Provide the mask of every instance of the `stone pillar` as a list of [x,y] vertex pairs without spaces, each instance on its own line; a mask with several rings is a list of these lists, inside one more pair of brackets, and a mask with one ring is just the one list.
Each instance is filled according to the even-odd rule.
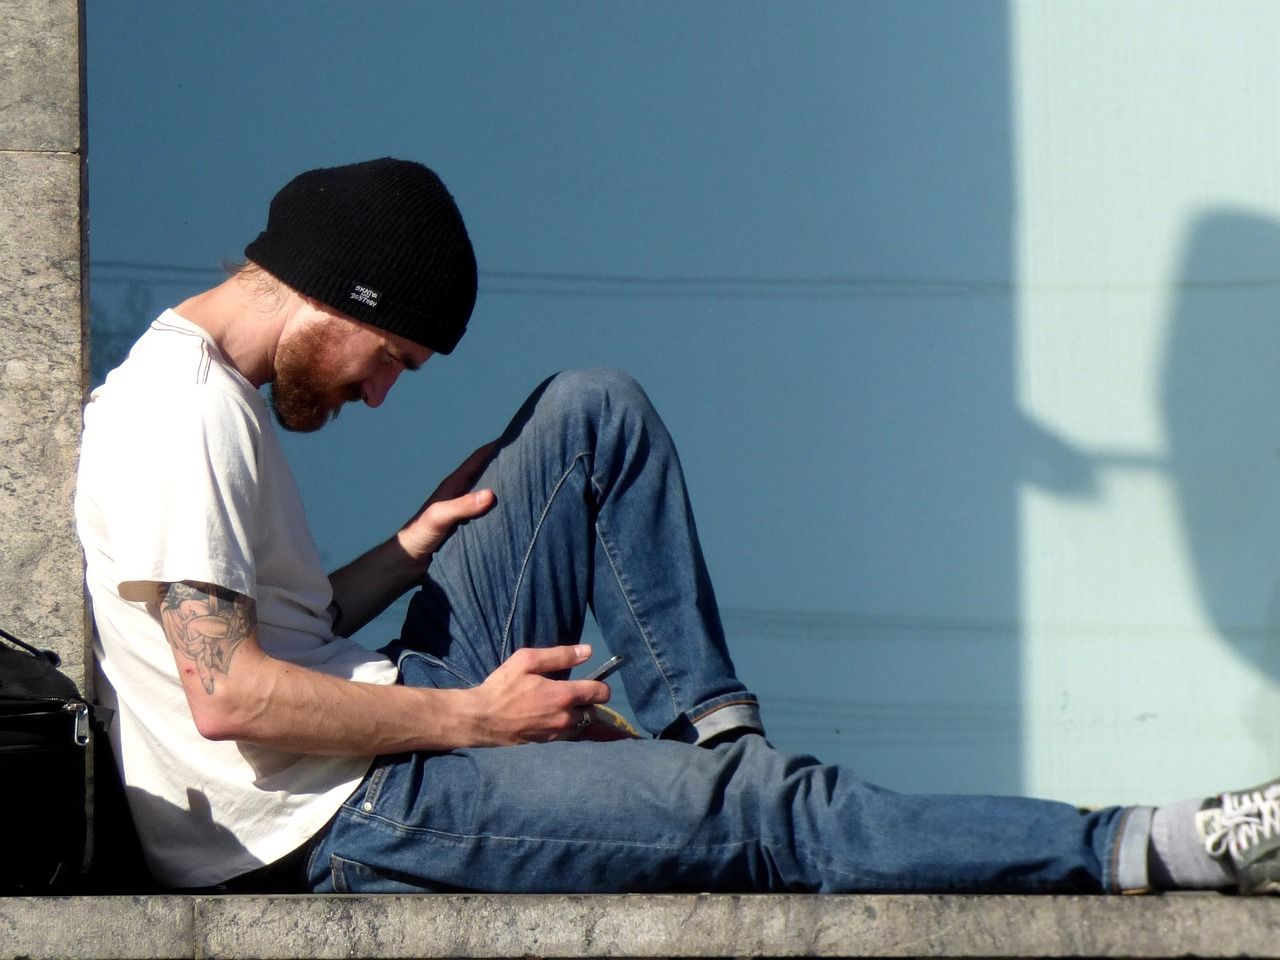
[[72,508],[82,406],[87,379],[87,312],[85,307],[83,54],[81,0],[0,0],[0,197],[0,545],[0,627],[61,654],[64,670],[85,688],[88,630],[81,555],[74,531]]

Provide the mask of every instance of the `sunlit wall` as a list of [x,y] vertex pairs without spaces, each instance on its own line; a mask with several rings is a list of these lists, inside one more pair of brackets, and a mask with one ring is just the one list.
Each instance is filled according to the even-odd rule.
[[1018,406],[1040,448],[1034,473],[1019,484],[1025,789],[1094,802],[1118,796],[1157,800],[1271,776],[1280,768],[1280,627],[1280,63],[1280,6],[1270,3],[1119,2],[1115,3],[1016,2],[1011,22],[1018,291],[1015,362]]

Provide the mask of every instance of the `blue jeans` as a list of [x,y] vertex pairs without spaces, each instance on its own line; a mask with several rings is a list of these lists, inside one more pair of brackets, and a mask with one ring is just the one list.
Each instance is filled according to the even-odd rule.
[[630,655],[619,675],[639,723],[652,738],[605,743],[567,742],[381,757],[312,849],[307,880],[315,891],[388,892],[462,890],[519,892],[762,891],[1113,891],[1145,885],[1145,836],[1136,828],[1121,842],[1132,809],[1111,808],[1086,814],[1066,804],[1018,798],[902,795],[865,783],[849,770],[777,752],[765,740],[756,702],[734,674],[672,441],[641,388],[622,373],[592,371],[560,374],[540,386],[514,419],[479,483],[497,492],[495,510],[458,528],[434,559],[395,648],[403,683],[448,688],[475,686],[519,647],[575,642],[590,608],[612,652]]

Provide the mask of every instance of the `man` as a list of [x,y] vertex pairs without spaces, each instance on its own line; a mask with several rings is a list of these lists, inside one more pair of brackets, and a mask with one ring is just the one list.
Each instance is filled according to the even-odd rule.
[[[86,414],[76,511],[94,606],[102,697],[119,712],[111,736],[150,869],[170,887],[278,887],[324,891],[504,890],[1127,891],[1179,886],[1280,890],[1280,783],[1158,809],[1119,806],[1087,814],[1065,804],[1015,798],[904,796],[867,785],[848,771],[774,751],[764,739],[755,697],[734,676],[672,441],[641,389],[621,373],[564,373],[539,386],[502,435],[467,459],[391,539],[325,577],[259,387],[270,383],[275,417],[288,430],[316,430],[350,400],[378,407],[400,375],[455,347],[474,307],[477,266],[459,211],[439,179],[422,165],[387,159],[304,173],[280,190],[242,271],[161,316],[91,399]],[[605,683],[566,678],[591,652],[576,642],[589,608],[613,650],[629,656],[621,676],[647,738],[601,742],[593,708],[609,698]],[[400,641],[378,654],[343,639],[406,591],[417,588]]]

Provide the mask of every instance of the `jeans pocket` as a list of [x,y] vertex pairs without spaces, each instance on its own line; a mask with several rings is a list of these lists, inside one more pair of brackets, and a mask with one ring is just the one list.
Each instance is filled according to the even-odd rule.
[[415,894],[438,892],[436,888],[427,881],[406,877],[354,860],[331,853],[330,858],[331,882],[336,893],[350,893],[373,894],[398,893]]
[[402,682],[407,686],[433,687],[439,689],[468,689],[478,685],[484,678],[474,679],[465,675],[453,666],[433,655],[414,650],[406,650],[401,652],[397,658],[397,666]]
[[346,812],[358,814],[373,814],[384,783],[395,760],[394,756],[383,756],[375,759],[371,768],[362,782],[343,805]]

